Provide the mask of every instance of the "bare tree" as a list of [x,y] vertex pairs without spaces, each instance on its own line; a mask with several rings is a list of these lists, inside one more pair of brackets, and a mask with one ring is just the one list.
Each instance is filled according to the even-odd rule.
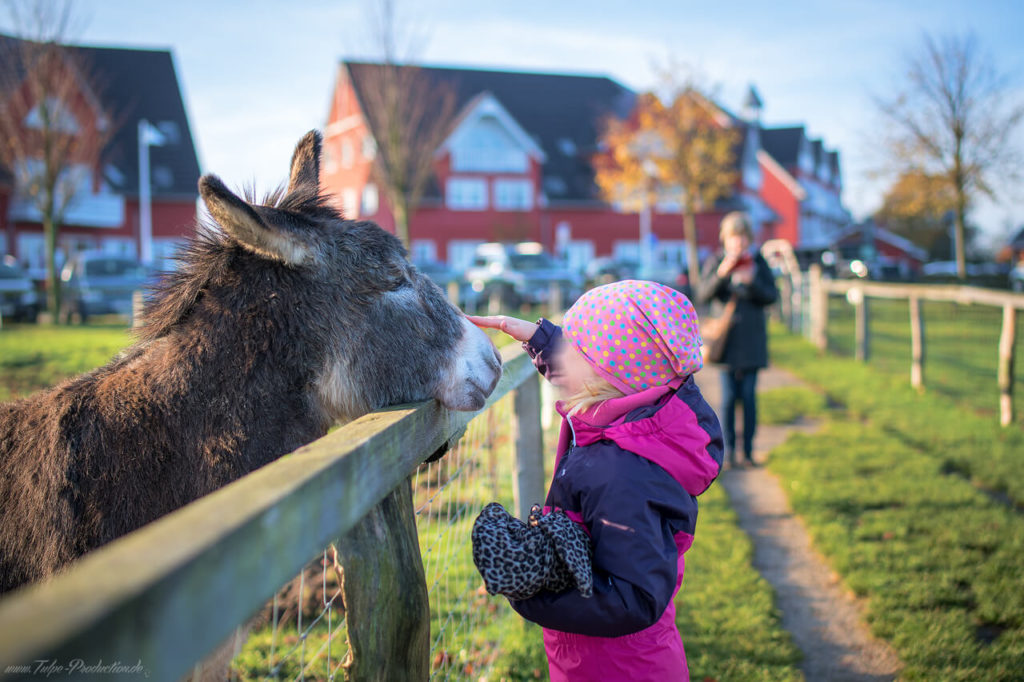
[[1008,81],[981,52],[974,37],[968,34],[962,36],[950,35],[934,38],[926,34],[918,51],[907,58],[904,86],[891,99],[875,98],[878,108],[888,122],[886,151],[888,169],[900,175],[911,173],[940,178],[954,197],[954,238],[958,277],[963,280],[966,275],[966,221],[971,208],[981,196],[995,197],[997,180],[1016,177],[1021,167],[1021,158],[1009,143],[1012,132],[1024,116],[1024,102],[1008,103]]
[[373,168],[373,180],[381,187],[394,215],[396,234],[409,248],[409,221],[432,175],[435,152],[449,133],[455,106],[454,92],[445,84],[433,81],[424,70],[410,62],[401,63],[398,55],[399,43],[414,41],[401,35],[393,0],[382,0],[377,3],[378,14],[374,34],[382,61],[373,72],[373,80],[362,92],[366,113],[377,144],[377,152]]
[[8,2],[7,6],[19,35],[19,39],[4,41],[4,54],[0,55],[0,162],[13,172],[16,197],[30,200],[41,217],[44,235],[46,264],[47,308],[55,320],[59,317],[60,293],[56,265],[57,236],[66,211],[78,191],[89,184],[100,165],[102,151],[112,132],[111,117],[104,112],[96,95],[97,88],[81,55],[64,46],[71,19],[71,0],[62,2],[41,0],[34,2]]

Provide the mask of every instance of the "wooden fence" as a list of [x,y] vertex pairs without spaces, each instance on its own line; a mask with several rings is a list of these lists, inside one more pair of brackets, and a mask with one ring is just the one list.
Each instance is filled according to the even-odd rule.
[[798,279],[788,278],[789,282],[797,282],[783,287],[782,306],[783,316],[793,331],[802,332],[823,352],[828,350],[829,300],[831,296],[842,296],[853,306],[855,337],[854,354],[857,359],[867,362],[871,353],[870,300],[874,298],[902,300],[908,302],[911,350],[908,360],[910,383],[921,391],[925,387],[926,336],[922,306],[923,301],[951,302],[956,304],[993,306],[1002,310],[1002,325],[998,347],[992,351],[998,354],[998,369],[994,387],[999,391],[1000,423],[1006,427],[1014,421],[1013,406],[1017,311],[1024,308],[1024,294],[968,286],[946,285],[899,284],[854,280],[831,280],[823,277],[819,266],[812,266],[806,277]]
[[531,501],[543,500],[544,485],[538,374],[521,348],[516,344],[503,349],[503,376],[482,410],[476,413],[448,412],[434,401],[385,409],[368,415],[135,532],[93,552],[50,581],[15,592],[0,602],[0,674],[12,678],[38,675],[39,660],[65,666],[76,660],[91,664],[120,662],[129,668],[139,662],[150,680],[179,680],[303,568],[309,558],[336,540],[345,570],[345,602],[351,660],[346,666],[350,679],[426,679],[429,672],[429,618],[423,572],[410,501],[410,475],[438,448],[458,437],[472,419],[512,392],[516,445],[515,504],[521,519],[526,517]]

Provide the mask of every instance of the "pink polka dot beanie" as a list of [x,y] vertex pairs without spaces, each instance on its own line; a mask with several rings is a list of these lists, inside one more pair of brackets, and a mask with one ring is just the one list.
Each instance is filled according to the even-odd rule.
[[564,336],[600,375],[627,394],[666,384],[675,378],[688,376],[702,368],[701,342],[696,311],[685,295],[666,286],[649,281],[627,280],[596,287],[584,293],[564,315],[562,324]]

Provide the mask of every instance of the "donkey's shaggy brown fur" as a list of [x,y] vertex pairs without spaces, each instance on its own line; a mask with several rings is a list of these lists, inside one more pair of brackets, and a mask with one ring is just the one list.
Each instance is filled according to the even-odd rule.
[[199,190],[217,225],[205,227],[182,254],[180,270],[166,278],[147,307],[138,343],[104,367],[17,402],[0,405],[0,593],[48,576],[86,552],[147,523],[325,434],[330,424],[390,404],[436,397],[453,409],[479,409],[499,377],[500,363],[492,345],[407,260],[399,240],[371,223],[344,221],[319,192],[320,135],[311,132],[297,145],[287,190],[266,205],[249,204],[228,191],[216,176],[203,176]]

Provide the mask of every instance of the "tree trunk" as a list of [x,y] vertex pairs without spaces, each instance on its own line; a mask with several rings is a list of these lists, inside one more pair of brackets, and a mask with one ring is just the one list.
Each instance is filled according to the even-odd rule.
[[[954,237],[955,256],[957,269],[957,277],[962,281],[966,279],[966,230],[965,226],[966,218],[966,209],[964,197],[958,197],[958,204],[955,218]],[[958,190],[958,194],[961,194],[962,190]]]
[[393,203],[393,213],[395,225],[395,233],[402,243],[405,248],[409,251],[410,247],[408,224],[408,206],[404,198],[401,198]]
[[56,260],[57,226],[53,217],[52,213],[44,212],[43,219],[46,267],[46,285],[47,309],[54,323],[59,323],[60,313],[60,279],[58,275]]
[[687,245],[688,279],[691,292],[697,292],[700,282],[700,270],[698,248],[697,234],[695,220],[695,210],[688,207],[683,213],[684,234]]

